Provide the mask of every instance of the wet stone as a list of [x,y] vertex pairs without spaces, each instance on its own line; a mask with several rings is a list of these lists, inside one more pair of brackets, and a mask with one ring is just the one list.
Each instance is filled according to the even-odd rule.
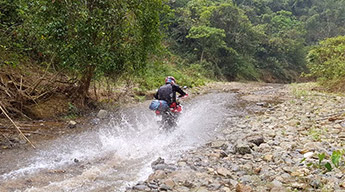
[[97,116],[99,119],[103,119],[107,118],[108,114],[108,111],[104,110],[100,110],[97,115]]
[[154,166],[160,164],[164,164],[164,159],[160,157],[158,157],[157,160],[153,161],[151,164],[151,166]]
[[170,190],[172,189],[168,186],[164,184],[162,184],[159,189],[159,190],[166,191]]
[[221,149],[226,150],[228,146],[227,147],[227,142],[225,141],[213,141],[215,142],[211,142],[210,145],[211,148],[223,148]]
[[247,144],[249,143],[241,142],[241,141],[237,143],[235,147],[235,151],[240,154],[242,155],[249,154],[251,153],[251,149],[249,145]]
[[261,136],[254,136],[247,138],[249,142],[253,143],[257,146],[258,146],[263,143],[264,143],[264,138]]
[[140,184],[135,186],[134,185],[133,189],[136,190],[142,191],[149,190],[148,186],[147,186],[143,184]]
[[164,178],[166,175],[166,173],[162,170],[156,170],[154,173],[149,176],[149,180],[155,180]]
[[231,176],[231,171],[227,170],[229,169],[223,168],[218,168],[217,171],[218,174],[225,177]]
[[158,185],[151,183],[150,182],[147,186],[152,189],[158,189]]

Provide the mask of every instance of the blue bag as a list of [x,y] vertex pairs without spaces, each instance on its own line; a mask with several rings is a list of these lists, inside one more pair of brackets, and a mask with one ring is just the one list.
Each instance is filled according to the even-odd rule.
[[149,108],[151,110],[165,111],[166,110],[170,107],[169,106],[167,102],[163,100],[153,100],[150,105]]

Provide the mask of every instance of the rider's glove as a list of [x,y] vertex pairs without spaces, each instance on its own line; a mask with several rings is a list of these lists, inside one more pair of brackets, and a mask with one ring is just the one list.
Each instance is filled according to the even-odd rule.
[[186,94],[182,96],[180,94],[179,98],[184,98],[188,97],[188,94]]

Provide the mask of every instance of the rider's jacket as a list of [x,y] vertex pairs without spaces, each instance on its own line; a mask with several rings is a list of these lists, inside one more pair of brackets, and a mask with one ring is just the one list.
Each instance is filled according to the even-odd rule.
[[167,101],[169,105],[170,105],[175,102],[176,102],[176,92],[178,92],[179,93],[181,97],[186,95],[186,94],[178,85],[174,84],[166,84],[162,86],[161,86],[158,90],[154,97],[159,100],[163,100]]

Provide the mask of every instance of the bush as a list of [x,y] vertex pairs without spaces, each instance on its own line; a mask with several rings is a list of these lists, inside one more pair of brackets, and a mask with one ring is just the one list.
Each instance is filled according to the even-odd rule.
[[339,81],[345,79],[345,36],[337,36],[339,37],[329,38],[320,42],[319,45],[310,50],[307,57],[308,61],[308,66],[310,70],[309,76],[315,77],[322,82]]

